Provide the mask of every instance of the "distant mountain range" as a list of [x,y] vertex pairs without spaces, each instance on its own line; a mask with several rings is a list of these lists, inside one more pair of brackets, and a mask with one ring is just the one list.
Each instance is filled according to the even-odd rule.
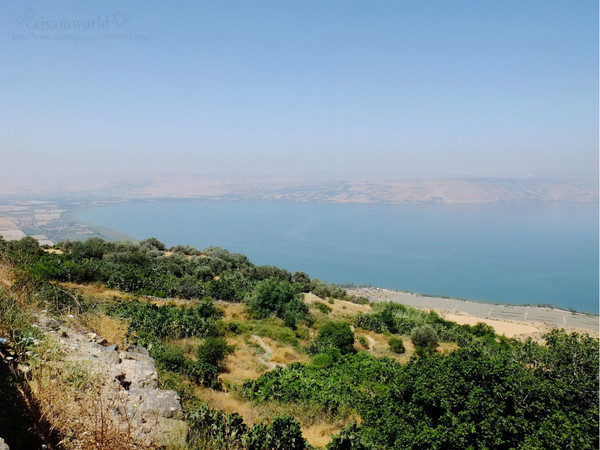
[[582,202],[598,201],[598,181],[594,179],[570,178],[418,178],[369,177],[363,176],[341,178],[312,176],[293,180],[281,176],[277,179],[270,177],[245,177],[181,174],[146,175],[95,177],[81,177],[39,180],[35,183],[16,182],[5,179],[0,181],[0,197],[53,198],[73,198],[107,200],[147,199],[160,198],[204,198],[335,202],[386,203],[419,202],[460,203],[515,202],[545,201]]

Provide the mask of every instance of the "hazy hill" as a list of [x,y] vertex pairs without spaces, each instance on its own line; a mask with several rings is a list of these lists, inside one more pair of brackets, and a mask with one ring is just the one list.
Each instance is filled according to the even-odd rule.
[[0,180],[0,192],[6,197],[55,198],[118,199],[169,198],[211,198],[370,203],[383,202],[425,202],[458,203],[554,201],[578,202],[598,201],[598,181],[592,178],[426,178],[362,176],[346,177],[336,177],[315,174],[307,177],[290,177],[281,175],[273,177],[194,174],[135,174],[127,177],[122,175],[60,178],[50,178],[32,181],[14,180],[7,178]]

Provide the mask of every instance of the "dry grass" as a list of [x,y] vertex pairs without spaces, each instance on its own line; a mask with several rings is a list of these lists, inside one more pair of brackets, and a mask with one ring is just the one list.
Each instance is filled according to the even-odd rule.
[[134,297],[130,294],[128,294],[121,291],[108,289],[102,284],[98,283],[86,284],[82,284],[67,282],[62,283],[62,285],[70,289],[72,289],[82,294],[86,294],[95,297],[106,300],[112,297],[127,299],[131,299]]
[[165,340],[165,344],[167,345],[181,348],[183,351],[185,356],[193,360],[197,360],[197,351],[198,347],[203,341],[203,339],[196,337],[186,337],[188,338],[173,339],[169,339]]
[[[344,321],[352,323],[357,315],[371,312],[371,307],[368,305],[362,305],[342,300],[336,300],[332,303],[327,302],[311,293],[306,293],[304,296],[304,300],[311,312],[313,314],[321,321]],[[314,305],[317,302],[324,303],[333,310],[328,314],[321,313]]]
[[14,275],[12,270],[5,267],[0,267],[0,285],[4,286],[5,288],[9,289],[13,286],[14,282]]
[[391,336],[388,336],[369,331],[366,332],[362,331],[356,333],[357,338],[360,336],[366,336],[375,343],[370,346],[369,351],[376,357],[387,357],[392,358],[401,363],[405,363],[409,361],[415,350],[414,346],[411,341],[409,336],[404,335],[402,336],[396,336],[402,339],[406,351],[402,354],[393,353],[389,347],[389,340]]
[[340,432],[350,421],[341,426],[336,423],[327,423],[321,422],[311,426],[302,427],[302,433],[305,438],[312,446],[319,447],[324,447],[332,441],[331,436]]
[[215,304],[219,307],[224,311],[224,320],[230,321],[241,320],[246,320],[245,308],[245,304],[241,303],[237,303],[221,301],[215,301]]
[[226,372],[220,375],[222,379],[230,383],[239,384],[248,379],[257,379],[267,371],[267,367],[258,351],[256,347],[252,345],[250,340],[242,336],[235,336],[237,337],[227,339],[229,345],[234,345],[235,349],[234,353],[228,356],[225,365]]
[[50,248],[49,249],[45,249],[43,250],[47,253],[54,254],[62,254],[65,252],[61,251],[63,250]]
[[103,315],[89,317],[86,321],[87,327],[97,334],[105,339],[110,344],[116,344],[123,349],[126,343],[127,332],[129,325],[129,321],[123,319],[115,318],[102,314]]
[[[271,361],[279,365],[287,365],[295,362],[308,363],[310,362],[310,357],[306,354],[300,353],[291,347],[285,347],[275,344],[270,347],[273,349]],[[265,340],[269,340],[266,337]]]
[[224,411],[231,414],[236,413],[243,417],[245,424],[252,425],[257,423],[264,419],[264,416],[255,404],[242,400],[235,395],[229,392],[215,391],[216,390],[202,388],[197,390],[196,393],[198,397],[207,402],[211,408]]
[[445,342],[440,342],[438,347],[436,351],[441,354],[448,354],[460,348],[458,344],[451,342],[453,343]]

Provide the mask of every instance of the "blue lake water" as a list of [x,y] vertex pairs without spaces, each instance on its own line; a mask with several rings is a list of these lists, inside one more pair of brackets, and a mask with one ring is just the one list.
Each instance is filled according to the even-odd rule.
[[169,246],[181,244],[202,248],[218,246],[247,255],[257,265],[277,265],[290,271],[303,270],[313,277],[336,283],[349,282],[444,296],[508,303],[551,303],[557,306],[595,313],[599,311],[598,203],[550,203],[451,205],[443,204],[331,204],[264,201],[179,200],[172,201],[136,202],[92,208],[80,212],[78,216],[83,221],[111,228],[138,238],[156,237]]

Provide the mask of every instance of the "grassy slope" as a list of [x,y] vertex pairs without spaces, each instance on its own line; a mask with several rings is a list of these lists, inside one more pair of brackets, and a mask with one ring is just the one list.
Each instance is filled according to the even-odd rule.
[[[224,311],[223,321],[240,323],[240,334],[228,333],[225,340],[236,349],[226,360],[224,372],[220,376],[227,388],[223,391],[216,391],[208,388],[194,387],[195,395],[210,404],[212,408],[242,415],[246,423],[251,425],[279,414],[293,415],[302,425],[303,434],[313,446],[325,446],[331,439],[331,435],[337,433],[347,424],[361,419],[353,414],[332,417],[306,405],[287,405],[271,403],[255,403],[244,400],[238,393],[238,389],[245,380],[258,378],[275,366],[283,366],[295,362],[310,363],[310,357],[302,350],[317,334],[320,327],[327,321],[341,321],[352,323],[357,315],[371,312],[371,307],[336,299],[333,303],[326,302],[312,294],[305,294],[305,302],[315,320],[310,328],[303,326],[294,334],[277,318],[262,320],[253,319],[247,315],[244,304],[219,301],[215,304]],[[389,336],[357,329],[355,347],[357,351],[368,351],[377,357],[391,357],[402,363],[407,362],[415,351],[408,335],[401,336],[407,352],[399,355],[392,352],[388,344]],[[88,318],[87,325],[111,343],[122,343],[126,338],[126,324],[106,316]],[[109,289],[97,284],[88,285],[65,283],[66,286],[101,303],[116,297],[122,300],[134,300],[136,296]],[[189,358],[195,358],[195,351],[202,340],[193,337],[167,341],[171,345],[180,347]],[[438,352],[449,352],[458,347],[454,344],[441,343]],[[169,300],[170,304],[194,304],[193,300]],[[320,303],[326,305],[332,310],[326,315],[316,306]],[[363,335],[368,343],[368,350],[358,342]],[[157,306],[167,301],[151,299]]]

